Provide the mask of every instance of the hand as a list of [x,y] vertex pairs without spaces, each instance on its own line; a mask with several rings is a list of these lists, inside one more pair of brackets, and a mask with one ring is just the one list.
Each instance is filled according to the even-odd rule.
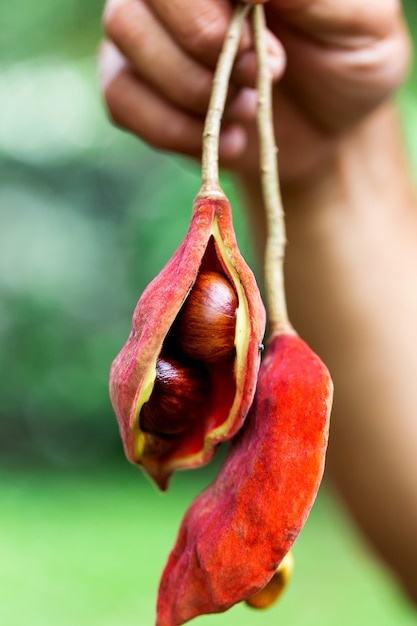
[[[399,2],[392,0],[375,0],[365,3],[359,0],[325,2],[321,0],[271,0],[266,5],[269,28],[269,52],[271,69],[276,82],[274,98],[278,145],[280,149],[280,174],[283,181],[299,181],[317,173],[332,157],[340,136],[388,97],[404,78],[409,61],[409,44]],[[200,157],[203,122],[208,103],[213,72],[233,7],[228,0],[108,0],[104,15],[104,26],[108,38],[101,50],[100,60],[103,90],[109,113],[116,124],[136,134],[152,146],[195,157]],[[249,25],[243,35],[233,75],[220,146],[220,158],[223,166],[248,174],[258,172],[255,125],[256,95],[254,90],[256,65]]]

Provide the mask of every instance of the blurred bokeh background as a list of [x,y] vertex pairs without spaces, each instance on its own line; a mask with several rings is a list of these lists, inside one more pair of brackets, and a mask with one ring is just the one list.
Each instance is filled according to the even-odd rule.
[[[170,492],[161,496],[138,470],[125,462],[107,391],[109,365],[128,335],[132,310],[142,290],[168,259],[186,230],[191,204],[199,184],[198,168],[192,163],[152,151],[136,139],[112,127],[105,116],[96,81],[96,52],[101,36],[102,0],[17,1],[0,4],[0,579],[0,626],[98,626],[151,625],[159,575],[187,504],[218,469],[214,466],[174,478]],[[295,548],[296,568],[293,582],[281,603],[264,614],[239,606],[222,616],[200,618],[199,624],[266,625],[285,622],[294,626],[417,625],[417,615],[400,593],[394,581],[363,543],[331,490],[325,487]],[[412,167],[417,174],[417,76],[415,71],[398,96]],[[234,201],[239,244],[250,258],[252,251],[231,182],[225,178],[225,188]],[[417,38],[417,6],[410,0],[405,5],[413,33]]]

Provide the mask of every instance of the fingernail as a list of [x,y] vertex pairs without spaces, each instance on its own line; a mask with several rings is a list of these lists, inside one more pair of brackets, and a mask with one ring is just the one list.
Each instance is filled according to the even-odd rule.
[[266,36],[267,43],[268,63],[272,76],[273,80],[276,80],[281,77],[284,71],[286,63],[286,58],[285,51],[283,47],[277,38],[268,30]]
[[268,65],[272,75],[272,80],[278,80],[282,76],[285,66],[285,59],[282,55],[280,57],[268,55]]
[[100,85],[103,90],[107,87],[120,72],[127,67],[127,63],[125,59],[113,43],[109,41],[104,41],[100,46],[98,58],[98,67],[99,81]]

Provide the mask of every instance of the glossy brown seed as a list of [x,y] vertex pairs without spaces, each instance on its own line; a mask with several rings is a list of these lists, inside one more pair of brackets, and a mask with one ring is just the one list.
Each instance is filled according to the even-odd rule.
[[185,365],[169,357],[161,356],[157,359],[156,370],[156,379],[150,399],[142,408],[140,415],[141,430],[158,435],[178,435],[185,432],[204,416],[208,406],[209,384],[208,376],[204,368],[199,364]]
[[236,293],[227,278],[221,273],[214,271],[200,271],[192,290],[180,312],[174,327],[174,333],[180,349],[184,354],[191,358],[204,361],[213,362],[223,359],[231,354],[234,349],[236,317],[236,311],[238,304]]

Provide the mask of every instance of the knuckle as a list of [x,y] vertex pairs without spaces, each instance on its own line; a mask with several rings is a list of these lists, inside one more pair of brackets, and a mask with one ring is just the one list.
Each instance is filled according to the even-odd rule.
[[369,52],[369,56],[365,54],[362,61],[358,63],[358,69],[365,80],[369,79],[369,84],[374,86],[381,96],[387,95],[396,89],[404,80],[408,72],[411,56],[411,47],[408,37],[403,34],[398,33],[397,35],[374,42]]
[[409,38],[405,34],[400,36],[394,37],[391,41],[380,54],[378,66],[380,75],[388,90],[393,90],[399,86],[405,79],[409,71],[411,60],[411,43]]

